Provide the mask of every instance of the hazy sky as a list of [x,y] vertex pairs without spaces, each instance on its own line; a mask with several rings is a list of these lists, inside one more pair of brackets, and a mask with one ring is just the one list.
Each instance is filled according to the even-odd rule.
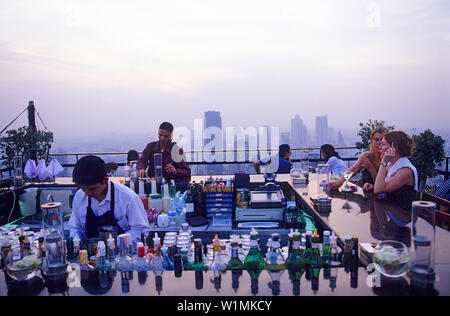
[[[29,100],[33,100],[46,125],[58,136],[131,132],[154,133],[161,121],[166,120],[188,127],[208,109],[221,111],[224,126],[279,126],[283,130],[289,130],[290,119],[298,113],[313,132],[316,115],[328,114],[328,125],[338,130],[358,129],[358,122],[373,119],[383,120],[405,129],[435,127],[448,130],[450,111],[450,0],[325,1],[276,0],[205,0],[125,1],[1,0],[0,16],[0,125],[1,129],[25,108]],[[14,127],[27,124],[25,115]]]

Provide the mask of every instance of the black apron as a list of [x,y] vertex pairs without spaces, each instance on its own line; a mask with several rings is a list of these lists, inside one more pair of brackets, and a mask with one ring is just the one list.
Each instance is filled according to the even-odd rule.
[[118,228],[118,234],[123,234],[125,233],[122,229],[118,224],[116,219],[114,215],[115,205],[115,195],[114,184],[110,181],[111,187],[111,210],[100,216],[96,216],[92,210],[91,205],[91,199],[89,196],[86,218],[85,228],[86,238],[95,238],[99,237],[98,228],[108,225],[113,226]]

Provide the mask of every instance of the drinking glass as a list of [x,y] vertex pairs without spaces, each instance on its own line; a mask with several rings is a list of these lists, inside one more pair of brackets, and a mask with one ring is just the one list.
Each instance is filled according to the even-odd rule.
[[346,201],[343,206],[344,209],[351,209],[351,205],[349,204],[348,197],[349,193],[351,190],[348,185],[348,180],[353,176],[353,172],[347,171],[343,174],[345,181],[346,179],[346,184],[344,189],[343,189],[346,199]]

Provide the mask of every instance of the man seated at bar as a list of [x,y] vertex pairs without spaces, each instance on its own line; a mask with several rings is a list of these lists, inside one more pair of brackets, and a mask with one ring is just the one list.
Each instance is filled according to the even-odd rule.
[[367,184],[364,187],[365,190],[373,190],[376,195],[386,194],[386,199],[408,210],[411,210],[411,203],[416,200],[418,188],[418,176],[417,171],[408,158],[412,155],[415,145],[414,140],[402,131],[395,131],[385,134],[382,141],[383,155],[378,173],[375,181],[375,185]]
[[177,183],[189,183],[191,178],[191,171],[189,166],[186,161],[183,150],[174,142],[172,142],[173,124],[164,121],[159,127],[158,136],[159,141],[148,143],[137,163],[138,175],[141,178],[147,177],[155,178],[154,154],[158,153],[162,153],[162,158],[163,176],[167,183],[173,180]]
[[73,182],[82,190],[78,190],[73,199],[73,210],[69,221],[70,235],[72,238],[78,235],[80,239],[84,241],[88,238],[95,238],[99,236],[98,228],[107,225],[117,227],[119,234],[126,233],[130,233],[133,240],[138,240],[143,232],[147,236],[150,228],[146,214],[141,200],[138,195],[124,185],[119,184],[115,184],[109,180],[106,174],[105,162],[100,158],[96,156],[85,156],[79,160],[75,166],[73,173]]
[[[293,166],[291,161],[290,159],[291,153],[290,146],[287,144],[283,144],[279,146],[279,161],[278,170],[274,173],[279,174],[289,174]],[[254,161],[254,166],[256,173],[260,174],[261,170],[260,166],[262,165],[266,165],[268,163],[264,163],[259,160],[255,162]]]

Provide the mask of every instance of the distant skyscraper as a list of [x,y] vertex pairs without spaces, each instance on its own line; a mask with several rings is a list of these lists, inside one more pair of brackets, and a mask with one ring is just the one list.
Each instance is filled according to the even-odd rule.
[[319,146],[328,143],[328,127],[327,116],[317,116],[316,119],[316,145]]
[[339,131],[337,137],[337,141],[339,146],[345,146],[345,141],[343,135],[341,131]]
[[[207,111],[206,113],[205,111],[204,128],[206,129],[209,127],[217,127],[221,129],[222,129],[222,121],[221,117],[220,112],[216,111]],[[215,174],[222,174],[223,172],[223,165],[210,165],[206,168],[208,173],[212,172]],[[210,138],[204,139],[204,145],[205,145],[211,142],[211,141],[215,139],[212,137]],[[223,139],[221,139],[222,147],[223,149]],[[216,149],[220,149],[222,148],[218,148]]]
[[306,147],[307,145],[307,140],[308,138],[306,125],[303,122],[299,115],[296,115],[294,119],[291,119],[291,147],[293,148],[297,148]]

